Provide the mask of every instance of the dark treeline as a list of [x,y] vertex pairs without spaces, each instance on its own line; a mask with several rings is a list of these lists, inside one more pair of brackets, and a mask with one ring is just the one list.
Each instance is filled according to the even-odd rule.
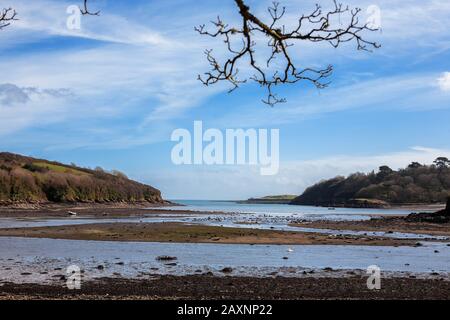
[[145,201],[155,203],[163,202],[160,191],[150,186],[130,180],[122,173],[115,171],[109,173],[99,168],[93,169],[81,168],[74,165],[66,165],[55,162],[31,158],[9,153],[0,153],[0,204],[5,204],[21,202],[33,203],[38,202],[141,202]]
[[346,177],[339,176],[328,180],[322,181],[306,189],[304,193],[292,201],[292,204],[329,206],[382,206],[386,204],[396,204],[421,203],[425,204],[440,203],[445,203],[450,195],[450,161],[444,157],[438,157],[432,165],[423,165],[417,162],[413,162],[406,169],[393,170],[387,166],[381,166],[378,172],[372,172],[368,174],[362,173],[356,173]]

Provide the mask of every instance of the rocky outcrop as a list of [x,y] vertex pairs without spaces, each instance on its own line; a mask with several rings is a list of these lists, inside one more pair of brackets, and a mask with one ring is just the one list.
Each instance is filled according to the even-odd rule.
[[432,213],[413,213],[409,215],[405,218],[406,221],[417,222],[421,222],[442,223],[450,223],[450,198],[448,198],[447,201],[446,208],[442,210]]

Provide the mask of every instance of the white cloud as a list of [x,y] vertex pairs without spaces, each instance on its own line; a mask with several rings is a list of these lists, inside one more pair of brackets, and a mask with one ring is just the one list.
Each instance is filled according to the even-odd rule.
[[[158,186],[167,198],[178,199],[241,199],[258,196],[281,194],[300,194],[309,186],[321,180],[341,175],[345,176],[355,172],[368,172],[376,170],[382,165],[387,165],[394,169],[403,168],[414,161],[430,165],[437,157],[442,156],[450,157],[450,150],[421,147],[413,147],[407,150],[390,153],[363,156],[351,155],[338,155],[304,161],[282,162],[278,174],[274,176],[261,176],[257,167],[248,166],[216,167],[203,166],[175,167],[165,171],[150,172],[146,175],[136,174],[140,179]],[[187,186],[185,181],[196,181]],[[145,176],[152,177],[145,180]]]
[[437,79],[438,83],[438,85],[442,91],[446,92],[450,91],[450,72],[445,72]]

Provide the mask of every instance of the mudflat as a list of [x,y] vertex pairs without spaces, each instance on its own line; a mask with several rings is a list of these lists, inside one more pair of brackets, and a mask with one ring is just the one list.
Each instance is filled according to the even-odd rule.
[[17,228],[10,228],[0,229],[0,236],[84,240],[113,241],[173,242],[184,243],[216,243],[239,244],[294,244],[313,245],[318,244],[345,245],[409,246],[417,243],[412,240],[383,237],[351,235],[329,235],[317,233],[269,230],[245,228],[236,228],[190,224],[174,222],[152,223],[105,223],[74,225],[41,227]]
[[11,218],[52,218],[69,217],[69,212],[74,212],[81,217],[93,217],[97,218],[108,217],[142,217],[146,215],[159,214],[173,214],[194,215],[206,214],[210,215],[215,214],[228,214],[224,212],[195,211],[184,209],[180,204],[179,209],[165,210],[164,208],[168,206],[175,206],[172,203],[164,205],[153,205],[137,203],[133,205],[125,204],[107,204],[63,205],[49,205],[34,207],[14,207],[0,206],[0,217]]
[[370,220],[346,221],[333,221],[329,220],[311,221],[302,221],[294,222],[290,224],[292,226],[325,229],[340,230],[363,231],[397,232],[436,235],[434,236],[450,236],[450,223],[439,223],[417,222],[413,222],[407,221],[401,217],[382,217],[378,218],[373,218]]

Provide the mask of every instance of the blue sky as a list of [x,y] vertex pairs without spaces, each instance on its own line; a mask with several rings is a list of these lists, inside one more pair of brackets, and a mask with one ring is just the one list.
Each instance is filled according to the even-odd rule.
[[[429,163],[439,155],[450,157],[450,21],[450,4],[447,0],[343,1],[351,6],[361,6],[363,18],[370,4],[381,8],[381,31],[366,36],[381,43],[382,48],[372,53],[357,52],[351,44],[335,49],[324,44],[298,43],[291,51],[299,65],[318,67],[333,64],[335,69],[330,87],[320,91],[305,82],[283,88],[281,92],[289,101],[271,108],[259,102],[265,92],[251,83],[228,95],[226,84],[206,88],[195,79],[208,68],[202,51],[212,47],[219,56],[226,54],[220,41],[199,36],[192,27],[213,20],[218,14],[232,25],[240,22],[233,1],[203,1],[183,0],[161,1],[126,1],[98,0],[91,4],[102,11],[100,17],[82,17],[80,31],[67,30],[67,7],[82,1],[4,0],[1,5],[16,7],[20,20],[0,32],[0,150],[13,152],[91,167],[99,166],[123,171],[133,178],[161,189],[165,197],[174,199],[232,199],[283,193],[299,194],[309,185],[321,179],[358,171],[370,171],[385,163],[397,169],[413,161]],[[274,176],[260,177],[258,168],[247,166],[174,166],[170,160],[171,132],[177,128],[192,128],[194,120],[202,120],[206,128],[280,128],[280,172]],[[300,13],[311,11],[316,1],[281,0],[288,10],[287,24]],[[248,1],[253,11],[264,18],[270,1]],[[320,1],[325,8],[333,1]]]

